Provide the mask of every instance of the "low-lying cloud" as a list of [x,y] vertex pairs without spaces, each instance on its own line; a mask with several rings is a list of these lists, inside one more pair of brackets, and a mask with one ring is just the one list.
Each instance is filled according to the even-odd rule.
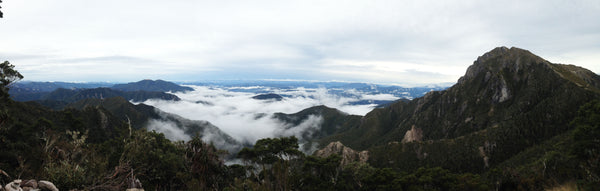
[[[394,100],[399,98],[389,94],[363,95],[354,89],[344,92],[346,96],[337,95],[324,88],[312,89],[308,88],[281,89],[258,87],[251,87],[281,95],[285,98],[280,101],[252,99],[258,93],[236,91],[250,88],[250,87],[229,87],[189,86],[196,90],[183,93],[173,93],[182,99],[181,101],[147,100],[145,104],[154,106],[165,112],[176,114],[188,119],[206,121],[210,122],[241,143],[253,144],[258,139],[270,137],[290,136],[294,135],[300,139],[304,133],[311,133],[319,129],[323,119],[319,116],[311,116],[297,126],[291,125],[272,117],[274,113],[295,113],[307,108],[319,105],[323,105],[334,108],[349,114],[363,115],[372,110],[377,105],[353,105],[349,103],[365,99]],[[170,123],[155,121],[148,128],[163,133],[168,137],[180,140],[190,139]]]
[[171,140],[180,140],[187,141],[191,139],[189,135],[185,134],[184,130],[180,128],[173,122],[165,120],[162,120],[150,119],[147,126],[145,127],[149,130],[153,130],[157,132],[164,133],[165,137]]

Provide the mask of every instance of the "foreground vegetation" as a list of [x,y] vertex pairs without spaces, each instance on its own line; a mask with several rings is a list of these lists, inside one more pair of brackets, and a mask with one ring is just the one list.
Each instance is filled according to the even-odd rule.
[[[539,190],[574,180],[579,187],[591,189],[598,186],[598,172],[600,125],[600,102],[595,101],[584,106],[572,124],[576,129],[520,154],[498,167],[481,174],[462,173],[437,167],[420,167],[413,171],[401,171],[390,168],[375,168],[368,164],[353,163],[346,166],[340,166],[341,157],[337,155],[321,158],[304,154],[298,151],[297,139],[293,137],[266,139],[259,140],[253,148],[246,148],[237,154],[242,164],[225,165],[221,158],[225,153],[204,142],[198,136],[187,142],[172,142],[159,133],[143,130],[131,130],[126,123],[113,127],[114,134],[101,136],[85,126],[86,121],[76,116],[86,114],[73,111],[58,112],[65,116],[55,122],[42,116],[31,125],[10,120],[3,124],[0,130],[0,167],[13,177],[44,179],[54,182],[60,189],[105,190],[124,190],[133,177],[141,181],[146,190],[182,190],[191,189],[214,190],[489,190],[497,188],[508,190]],[[10,177],[2,177],[3,184],[10,181]],[[20,106],[27,107],[22,103],[11,103]]]

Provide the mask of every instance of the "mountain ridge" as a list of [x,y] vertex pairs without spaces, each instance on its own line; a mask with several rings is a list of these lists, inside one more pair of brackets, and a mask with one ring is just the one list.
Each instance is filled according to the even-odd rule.
[[181,86],[174,83],[162,80],[153,80],[145,79],[147,80],[142,80],[137,82],[133,82],[125,84],[117,84],[112,86],[111,88],[123,91],[147,91],[170,92],[178,92],[193,91],[193,88]]
[[[597,75],[590,72],[582,72],[590,77],[580,77],[587,80],[586,84],[577,84],[561,75],[556,70],[565,66],[555,65],[524,49],[499,47],[479,57],[454,86],[442,91],[434,91],[408,102],[396,102],[384,108],[375,109],[362,117],[360,125],[347,131],[321,139],[319,145],[326,145],[332,142],[338,141],[355,150],[370,150],[373,155],[370,159],[371,164],[382,166],[389,165],[399,169],[410,170],[416,166],[440,166],[461,172],[480,172],[495,165],[526,148],[567,131],[569,122],[581,105],[600,96],[591,89],[599,82]],[[421,140],[401,143],[405,136],[414,131],[420,131],[422,135]],[[498,145],[493,149],[487,149],[482,155],[477,145]],[[446,158],[446,163],[431,158]],[[461,156],[447,158],[461,152]],[[519,141],[511,143],[517,137]],[[473,146],[456,146],[460,144]]]

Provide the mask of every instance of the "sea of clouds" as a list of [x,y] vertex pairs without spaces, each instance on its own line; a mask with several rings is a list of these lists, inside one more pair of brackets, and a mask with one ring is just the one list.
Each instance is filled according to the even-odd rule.
[[[154,99],[143,102],[144,104],[151,105],[165,112],[172,113],[188,119],[206,121],[210,122],[241,143],[253,144],[258,139],[270,137],[293,136],[299,137],[303,133],[316,131],[320,128],[323,118],[319,116],[311,116],[300,124],[295,126],[284,122],[272,117],[274,113],[279,112],[289,114],[295,113],[310,107],[321,105],[337,109],[348,114],[364,115],[378,105],[374,104],[357,105],[350,103],[362,100],[396,100],[400,98],[390,94],[366,94],[355,89],[343,90],[329,90],[325,88],[300,88],[281,89],[257,86],[249,87],[190,86],[195,91],[172,93],[181,98],[181,101],[171,101]],[[190,136],[184,134],[172,124],[158,120],[151,120],[147,128],[165,133],[168,138],[179,140],[188,140]],[[265,92],[278,94],[284,97],[282,101],[252,99],[252,97],[261,94],[255,92]]]

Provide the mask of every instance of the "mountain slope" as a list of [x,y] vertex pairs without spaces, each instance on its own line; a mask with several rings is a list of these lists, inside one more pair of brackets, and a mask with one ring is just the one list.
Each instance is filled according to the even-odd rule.
[[275,113],[272,117],[287,124],[286,128],[283,132],[295,132],[294,128],[303,127],[302,123],[310,122],[312,119],[316,119],[317,123],[310,128],[303,129],[300,133],[300,137],[298,137],[303,144],[301,149],[305,152],[312,153],[317,145],[314,140],[316,140],[342,132],[346,131],[357,126],[360,121],[361,116],[347,114],[336,109],[321,105],[308,108],[293,114]]
[[186,87],[180,86],[174,83],[161,80],[143,80],[141,81],[124,84],[119,84],[112,86],[112,89],[120,90],[125,91],[147,91],[168,92],[176,92],[193,91],[193,89],[189,87]]
[[217,127],[206,121],[190,120],[174,114],[164,112],[152,106],[141,104],[133,104],[121,97],[111,97],[113,98],[101,99],[94,98],[90,99],[86,99],[67,105],[66,108],[72,108],[80,110],[84,110],[88,108],[102,108],[124,121],[129,121],[132,127],[136,129],[147,128],[157,128],[155,129],[148,129],[164,133],[168,137],[173,138],[179,132],[190,137],[192,137],[197,134],[206,142],[213,143],[215,147],[230,151],[230,153],[234,153],[240,150],[242,145],[227,134],[223,132]]
[[293,114],[275,113],[274,118],[292,125],[292,127],[296,126],[300,124],[311,116],[318,116],[323,118],[322,122],[318,131],[311,135],[311,137],[305,137],[308,139],[320,138],[323,137],[346,131],[354,125],[359,124],[360,116],[354,115],[350,115],[342,112],[336,109],[321,105],[308,108],[301,111]]
[[85,99],[72,103],[66,105],[65,108],[72,108],[82,110],[89,107],[96,108],[103,108],[110,112],[115,116],[119,117],[122,121],[127,121],[129,120],[133,128],[138,129],[144,128],[148,124],[146,124],[149,119],[158,119],[161,117],[155,112],[156,108],[143,104],[138,104],[136,105],[132,104],[123,97],[110,97],[112,98],[101,99],[93,98]]
[[[397,102],[385,108],[376,109],[364,116],[359,127],[322,139],[320,145],[325,145],[330,142],[340,141],[345,145],[357,150],[369,149],[373,154],[369,161],[376,166],[390,166],[401,169],[410,170],[420,166],[440,166],[461,172],[465,171],[480,172],[505,160],[528,147],[560,134],[568,130],[568,122],[572,120],[579,106],[599,97],[596,90],[600,81],[594,73],[580,68],[574,72],[564,72],[564,70],[573,71],[571,66],[553,64],[525,50],[513,48],[500,47],[480,56],[454,86],[444,91],[431,92],[420,98],[407,102]],[[570,78],[564,76],[576,76]]]

